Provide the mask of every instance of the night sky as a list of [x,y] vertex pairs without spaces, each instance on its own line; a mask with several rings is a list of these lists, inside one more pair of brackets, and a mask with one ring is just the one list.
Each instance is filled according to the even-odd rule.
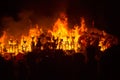
[[[72,23],[79,23],[80,17],[83,16],[88,19],[88,23],[91,23],[94,19],[95,23],[95,27],[96,27],[102,30],[104,29],[105,31],[114,35],[120,36],[119,35],[119,21],[120,17],[119,10],[119,6],[120,4],[114,0],[115,1],[103,0],[0,0],[0,20],[5,16],[11,16],[17,21],[19,21],[18,14],[19,13],[23,10],[31,10],[35,12],[37,16],[50,16],[50,17],[62,11],[65,11],[69,19],[69,22]],[[0,23],[0,29],[2,29],[2,25]]]

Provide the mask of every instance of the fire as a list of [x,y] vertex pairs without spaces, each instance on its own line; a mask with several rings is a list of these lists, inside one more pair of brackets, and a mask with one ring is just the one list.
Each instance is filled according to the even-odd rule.
[[4,30],[2,37],[0,39],[0,52],[2,53],[4,49],[3,50],[5,43],[5,41],[4,41],[6,38],[6,32]]
[[70,35],[71,35],[68,29],[67,22],[67,18],[60,19],[60,17],[55,23],[53,27],[53,31],[50,31],[55,38],[56,39],[58,39],[58,42],[57,49],[61,49],[65,50],[66,49],[70,49],[69,44],[71,40],[70,39]]
[[24,33],[20,36],[19,37],[18,35],[19,39],[13,38],[15,36],[10,37],[6,34],[8,34],[5,30],[3,33],[2,37],[0,39],[0,52],[1,54],[8,53],[15,53],[16,56],[18,53],[22,53],[25,54],[26,52],[30,52],[34,50],[52,49],[61,49],[65,51],[74,50],[75,52],[79,52],[81,51],[83,47],[87,47],[89,45],[95,45],[96,41],[98,41],[98,45],[95,47],[100,47],[100,51],[104,51],[110,47],[115,43],[118,41],[114,42],[114,37],[108,34],[103,31],[98,32],[99,35],[96,35],[94,32],[94,35],[89,32],[89,28],[86,27],[85,20],[84,18],[81,18],[81,25],[74,25],[74,27],[72,29],[68,27],[68,18],[65,16],[61,16],[63,17],[58,18],[54,24],[53,27],[53,29],[51,30],[49,29],[46,34],[38,25],[32,26],[29,30],[29,31],[26,36]]
[[100,49],[101,51],[105,51],[106,49],[111,47],[112,45],[117,44],[118,44],[118,42],[116,38],[114,36],[108,35],[107,34],[105,31],[102,31],[103,35],[100,39],[99,44],[98,46],[102,47]]
[[37,38],[39,37],[41,33],[41,28],[40,30],[37,24],[35,28],[31,28],[29,31],[29,34],[25,36],[26,35],[22,35],[21,38],[21,42],[19,48],[20,46],[20,51],[23,52],[25,52],[32,51],[31,46],[31,45],[35,46],[37,42]]
[[77,25],[75,25],[73,29],[69,29],[68,24],[67,26],[68,22],[66,17],[62,17],[62,19],[58,18],[58,19],[55,23],[53,27],[53,29],[54,30],[50,31],[55,38],[59,40],[58,41],[57,49],[69,50],[73,50],[77,51],[77,50],[80,46],[80,44],[78,42],[79,38],[82,34],[83,33],[87,31],[87,28],[85,26],[85,22],[84,18],[81,18],[81,27],[80,27]]
[[9,39],[7,40],[8,37],[5,31],[3,35],[0,39],[0,53],[7,53],[5,52],[10,53],[15,53],[16,56],[20,51],[22,53],[32,51],[31,46],[31,45],[35,46],[37,42],[37,39],[40,35],[42,31],[38,26],[37,24],[36,27],[32,28],[30,28],[28,35],[21,34],[23,35],[20,36],[20,40],[16,40],[18,39],[14,40],[16,39],[12,38],[13,36]]

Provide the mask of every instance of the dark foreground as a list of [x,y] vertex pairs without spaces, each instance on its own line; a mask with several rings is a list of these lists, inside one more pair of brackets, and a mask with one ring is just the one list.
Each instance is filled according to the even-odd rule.
[[0,80],[119,80],[119,70],[120,50],[120,46],[118,45],[119,46],[114,46],[103,53],[96,52],[96,48],[92,47],[89,47],[87,50],[87,56],[84,55],[80,53],[73,54],[72,56],[64,55],[65,53],[61,50],[52,51],[50,50],[45,50],[38,53],[36,51],[25,54],[27,55],[19,54],[15,57],[11,58],[10,60],[6,60],[2,57],[0,57]]

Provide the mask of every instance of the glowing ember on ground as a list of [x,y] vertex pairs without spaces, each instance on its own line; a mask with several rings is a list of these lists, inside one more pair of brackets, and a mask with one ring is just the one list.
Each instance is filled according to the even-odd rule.
[[[31,52],[32,50],[36,50],[41,51],[39,50],[53,49],[51,50],[61,49],[65,51],[72,50],[76,52],[79,52],[84,51],[87,46],[91,45],[98,47],[100,47],[100,51],[104,51],[108,48],[112,46],[112,45],[117,43],[117,39],[114,37],[108,34],[103,31],[97,31],[97,29],[93,31],[86,27],[85,21],[84,18],[81,18],[81,26],[77,25],[74,26],[73,29],[70,29],[68,26],[68,20],[65,16],[61,16],[63,17],[58,18],[56,22],[55,22],[52,30],[48,29],[47,33],[43,33],[45,32],[37,25],[36,24],[34,28],[30,28],[28,35],[24,35],[24,32],[21,37],[20,35],[19,38],[19,39],[14,38],[14,34],[10,39],[9,36],[6,34],[8,34],[5,30],[3,34],[3,35],[0,39],[0,52],[1,54],[8,53],[15,53],[16,56],[18,53],[22,53],[25,54],[27,52]],[[97,43],[97,46],[96,45]]]

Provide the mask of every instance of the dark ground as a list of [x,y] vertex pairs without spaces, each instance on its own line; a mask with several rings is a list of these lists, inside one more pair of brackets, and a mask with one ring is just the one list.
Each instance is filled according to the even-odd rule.
[[87,63],[85,60],[85,56],[80,53],[72,55],[73,56],[65,56],[63,51],[59,50],[53,51],[49,50],[41,51],[40,53],[32,52],[29,53],[25,55],[19,54],[15,57],[10,59],[11,60],[5,60],[4,58],[0,57],[0,79],[3,80],[116,80],[120,79],[119,74],[119,54],[120,56],[119,52],[120,46],[118,45],[119,46],[114,46],[104,52],[99,59],[95,58],[95,55],[97,55],[96,48],[94,47],[88,47],[87,50],[88,51],[87,56]]

